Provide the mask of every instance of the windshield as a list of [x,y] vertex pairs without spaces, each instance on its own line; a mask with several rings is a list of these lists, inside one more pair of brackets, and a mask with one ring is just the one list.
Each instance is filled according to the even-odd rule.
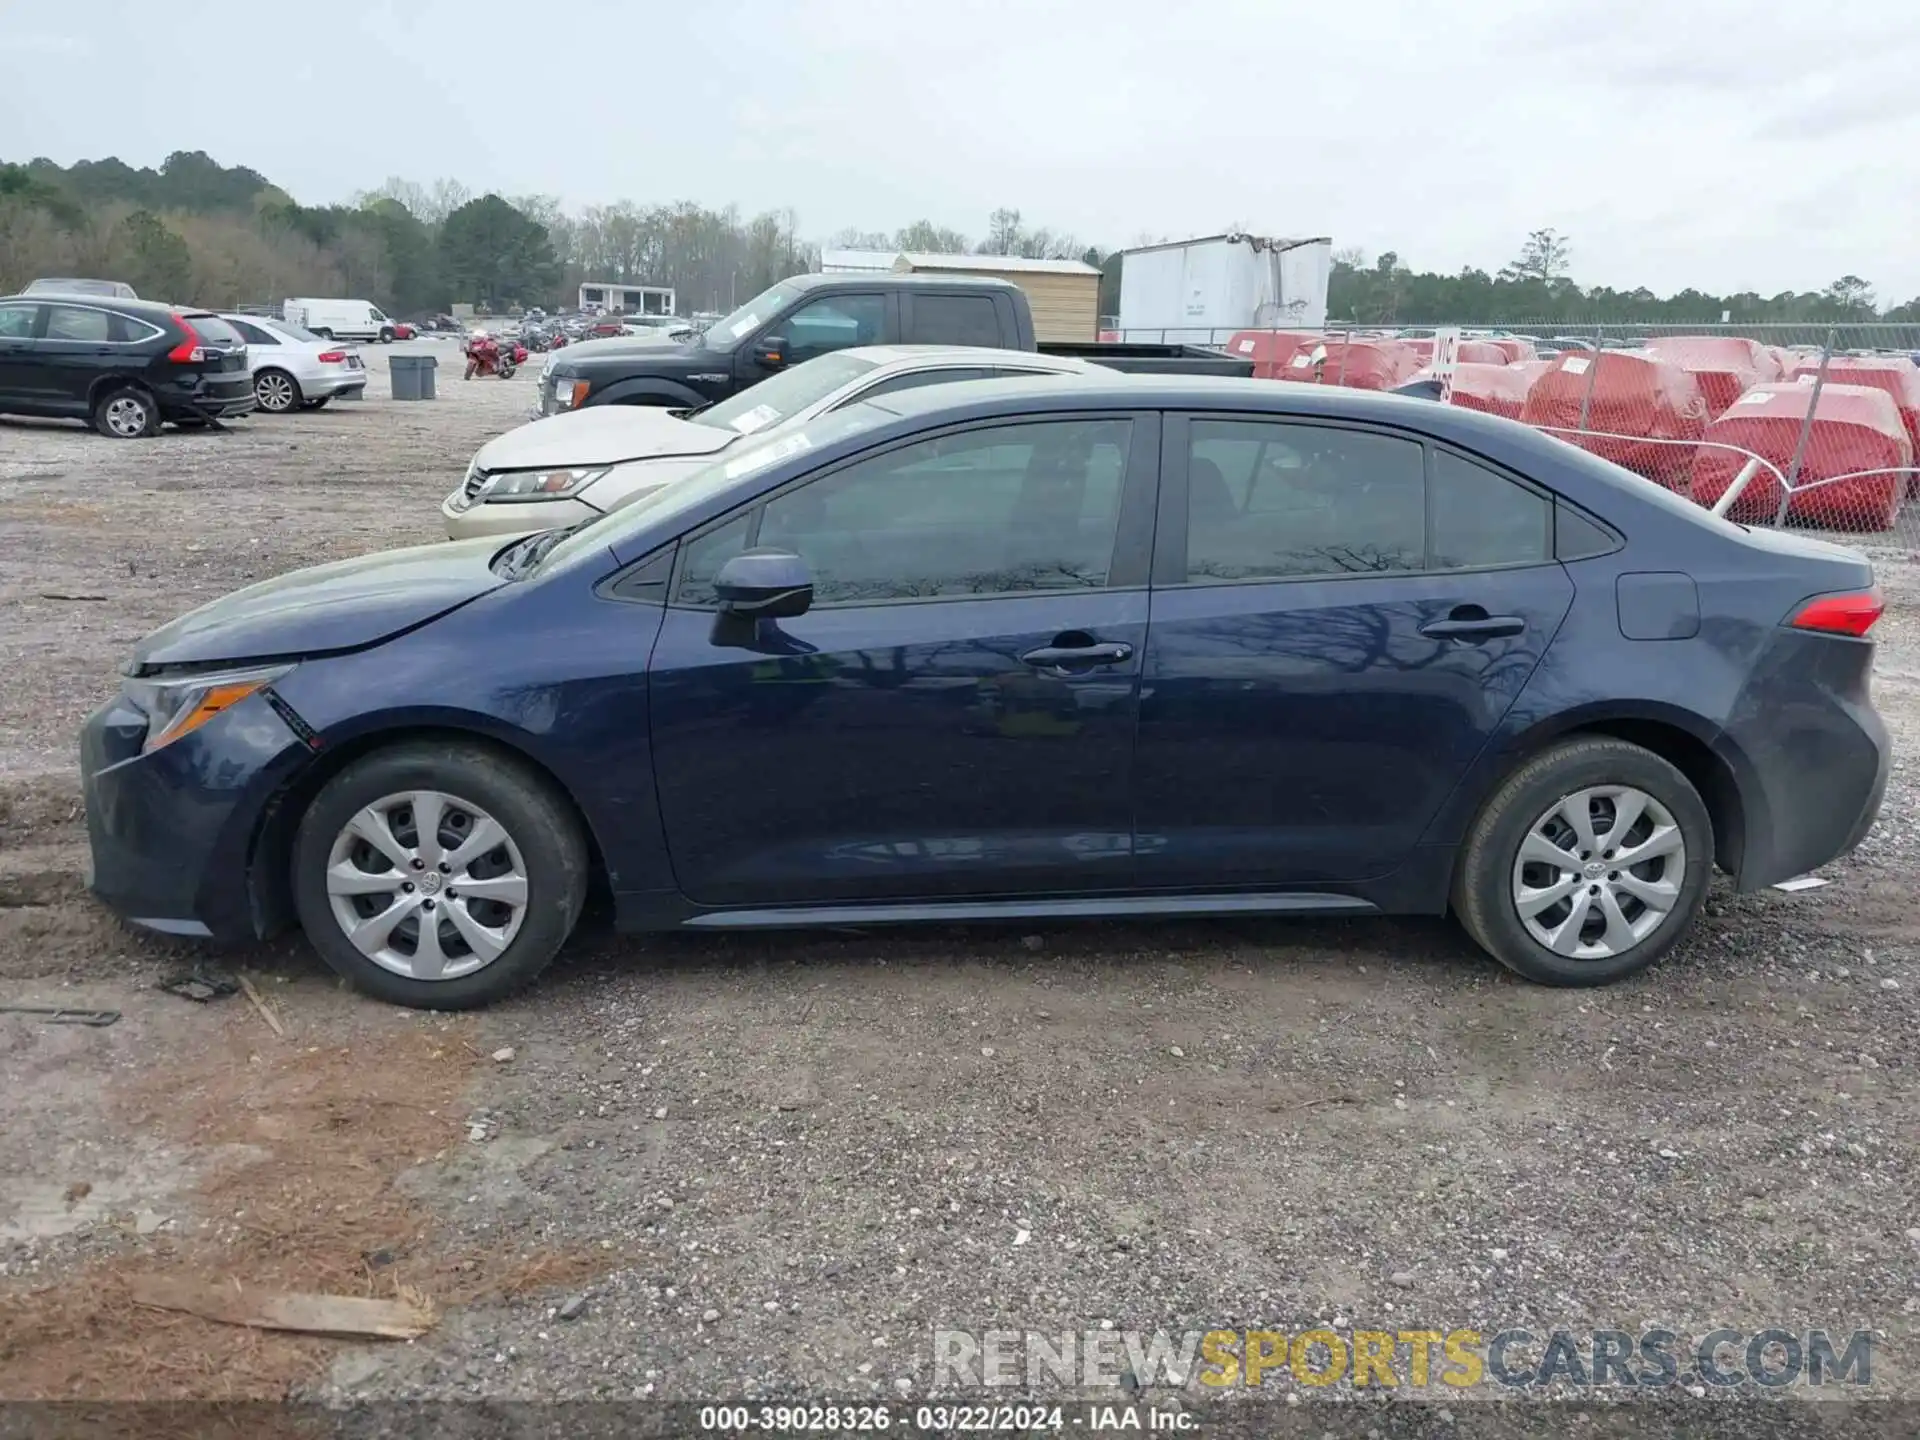
[[790,282],[784,281],[771,287],[710,326],[705,333],[706,344],[712,349],[729,349],[788,304],[800,291]]
[[688,417],[697,423],[746,435],[770,428],[802,412],[878,366],[875,362],[844,351],[822,356],[774,376]]
[[730,447],[710,464],[633,500],[617,509],[567,533],[565,538],[542,556],[538,567],[543,573],[560,568],[580,557],[618,546],[624,538],[689,512],[759,471],[801,453],[817,449],[898,417],[878,402],[861,402],[822,415],[743,447]]

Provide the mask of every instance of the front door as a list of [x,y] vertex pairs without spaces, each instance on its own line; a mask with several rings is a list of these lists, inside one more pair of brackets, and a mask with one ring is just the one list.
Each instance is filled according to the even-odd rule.
[[[688,898],[709,906],[1117,891],[1131,884],[1131,762],[1148,599],[1144,584],[1158,444],[1153,416],[1107,416],[983,425],[905,444],[807,478],[681,544],[672,603],[650,664],[651,731],[658,792],[675,877]],[[792,621],[762,621],[747,639],[715,625],[712,582],[723,562],[749,546],[785,548],[807,559],[816,591],[813,609]]]
[[[751,385],[782,369],[788,369],[835,350],[886,343],[891,337],[892,328],[888,322],[888,295],[878,292],[835,293],[802,303],[735,348],[736,378],[741,385]],[[785,341],[785,361],[782,367],[768,367],[754,357],[759,344],[777,335]]]
[[1140,885],[1159,888],[1298,886],[1376,878],[1400,866],[1525,685],[1569,608],[1574,586],[1552,556],[1550,499],[1468,458],[1402,435],[1323,424],[1198,417],[1170,424],[1135,777]]

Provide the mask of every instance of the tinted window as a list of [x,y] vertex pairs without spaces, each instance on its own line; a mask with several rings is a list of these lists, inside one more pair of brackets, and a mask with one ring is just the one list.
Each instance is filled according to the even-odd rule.
[[112,337],[112,328],[108,313],[104,311],[64,305],[52,305],[50,311],[44,337],[50,340],[96,343],[107,343]]
[[39,307],[33,304],[12,303],[0,305],[0,339],[22,339],[30,337]]
[[189,314],[187,318],[203,342],[216,346],[239,346],[244,343],[233,327],[216,315],[206,314]]
[[837,295],[803,305],[778,324],[776,333],[785,335],[790,365],[836,350],[879,343],[884,337],[885,297],[877,295]]
[[248,345],[276,346],[281,343],[279,339],[263,327],[240,320],[227,321]]
[[1131,426],[1125,419],[1000,426],[922,441],[852,465],[787,492],[689,545],[677,600],[685,604],[712,604],[712,579],[726,559],[750,545],[779,547],[807,558],[820,604],[1091,588],[1104,585],[1113,547]]
[[1422,447],[1415,442],[1360,431],[1260,421],[1195,420],[1190,427],[1188,579],[1223,580],[1419,570],[1425,551],[1425,491]]
[[982,295],[949,295],[914,294],[909,297],[908,343],[995,346],[1002,344],[1000,323],[992,297]]
[[1565,561],[1579,560],[1609,553],[1618,546],[1615,539],[1590,518],[1564,504],[1558,504],[1556,510],[1555,559]]
[[1429,568],[1438,570],[1543,563],[1551,557],[1551,502],[1485,467],[1438,448],[1433,453],[1429,537]]

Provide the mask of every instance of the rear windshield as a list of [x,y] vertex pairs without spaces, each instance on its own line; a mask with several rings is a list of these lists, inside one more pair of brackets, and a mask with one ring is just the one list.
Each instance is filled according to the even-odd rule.
[[318,344],[325,343],[323,338],[299,326],[283,321],[264,321],[267,327],[285,336],[301,342]]
[[203,341],[219,346],[243,347],[245,342],[237,331],[220,317],[210,314],[187,314],[186,318]]

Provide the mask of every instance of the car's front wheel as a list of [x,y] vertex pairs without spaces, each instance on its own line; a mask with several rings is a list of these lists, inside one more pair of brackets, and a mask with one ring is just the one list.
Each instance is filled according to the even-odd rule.
[[255,376],[254,386],[258,408],[269,413],[285,413],[301,406],[303,398],[299,384],[292,375],[277,369],[264,369]]
[[303,817],[294,843],[293,890],[303,928],[325,961],[359,989],[395,1004],[446,1010],[483,1006],[529,984],[552,960],[579,917],[587,889],[588,855],[582,828],[570,805],[533,771],[504,753],[480,745],[407,743],[356,759],[323,787]]
[[1589,736],[1561,743],[1529,759],[1511,774],[1482,809],[1462,849],[1454,886],[1454,910],[1470,935],[1497,959],[1524,977],[1554,986],[1589,986],[1609,983],[1649,966],[1682,938],[1702,905],[1714,861],[1712,823],[1700,795],[1679,768],[1643,747],[1609,737]]

